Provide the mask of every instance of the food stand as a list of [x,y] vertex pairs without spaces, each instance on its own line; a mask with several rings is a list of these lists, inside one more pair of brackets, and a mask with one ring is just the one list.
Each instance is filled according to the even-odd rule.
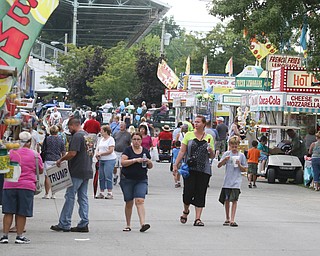
[[[287,125],[299,126],[301,129],[301,136],[305,135],[308,127],[314,127],[319,131],[320,117],[319,119],[320,109],[320,95],[319,97],[320,90],[319,83],[316,79],[313,73],[309,73],[305,68],[295,67],[281,67],[273,71],[273,87],[272,91],[285,93],[284,118],[283,123]],[[320,72],[317,68],[314,72]]]

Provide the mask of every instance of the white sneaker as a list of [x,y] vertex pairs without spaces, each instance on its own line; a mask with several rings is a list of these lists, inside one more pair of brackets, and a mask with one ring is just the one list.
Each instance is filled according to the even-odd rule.
[[31,241],[27,238],[23,236],[21,237],[22,236],[17,236],[15,242],[17,244],[29,244]]
[[108,193],[105,198],[106,199],[113,199],[113,195],[109,193]]
[[4,235],[0,238],[0,243],[3,244],[7,244],[9,240],[8,241],[8,236]]
[[56,199],[56,198],[55,194],[52,194],[51,199]]
[[43,195],[42,199],[50,199],[50,196],[48,194],[44,196]]

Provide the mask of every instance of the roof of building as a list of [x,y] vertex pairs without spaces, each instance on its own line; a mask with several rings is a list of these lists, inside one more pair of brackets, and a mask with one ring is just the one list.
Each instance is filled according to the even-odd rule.
[[[109,48],[113,47],[120,41],[125,41],[129,47],[144,37],[152,28],[167,12],[171,7],[158,0],[60,0],[60,4],[50,18],[48,22],[43,29],[43,31],[59,31],[63,35],[68,32],[68,39],[71,43],[73,23],[73,16],[76,10],[77,15],[76,46],[84,46],[92,44],[100,45]],[[77,3],[77,8],[74,8],[74,3]]]

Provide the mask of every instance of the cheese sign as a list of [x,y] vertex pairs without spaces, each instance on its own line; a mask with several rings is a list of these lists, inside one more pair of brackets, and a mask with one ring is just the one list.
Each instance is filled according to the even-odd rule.
[[67,188],[71,186],[72,186],[72,181],[68,167],[67,162],[65,161],[63,162],[62,162],[60,167],[58,167],[55,165],[47,169],[47,175],[49,179],[51,185],[52,193],[55,193],[59,191]]
[[286,105],[287,107],[306,108],[320,108],[320,96],[308,95],[292,95],[288,94],[287,97],[286,101]]

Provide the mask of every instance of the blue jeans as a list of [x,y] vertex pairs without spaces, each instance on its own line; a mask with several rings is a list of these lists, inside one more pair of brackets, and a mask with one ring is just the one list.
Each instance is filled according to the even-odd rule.
[[77,226],[80,227],[85,227],[89,222],[88,216],[89,210],[87,191],[88,191],[88,179],[81,179],[72,177],[73,186],[67,188],[65,195],[65,202],[62,210],[60,215],[58,227],[65,229],[71,229],[71,220],[74,206],[75,202],[75,196],[77,193],[79,208],[78,212],[81,220],[79,222]]
[[116,159],[111,159],[113,160],[100,160],[99,163],[99,178],[100,190],[103,191],[106,189],[112,190],[113,186],[113,171],[116,163]]
[[314,178],[314,182],[318,182],[317,183],[319,182],[320,166],[320,158],[312,158],[312,165]]

